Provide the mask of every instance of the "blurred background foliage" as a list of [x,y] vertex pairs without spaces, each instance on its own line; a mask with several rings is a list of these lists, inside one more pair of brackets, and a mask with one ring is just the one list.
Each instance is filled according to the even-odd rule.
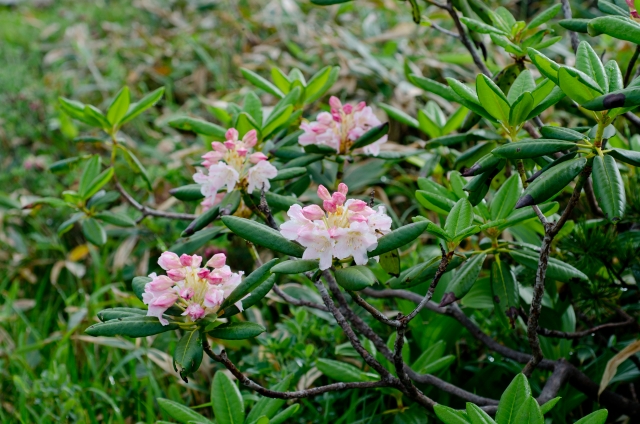
[[[429,19],[451,29],[451,21],[439,9],[423,7],[423,26],[413,23],[408,2],[389,0],[362,0],[324,9],[304,0],[116,0],[80,1],[62,0],[0,1],[0,165],[0,322],[0,421],[5,422],[152,422],[165,418],[155,399],[162,396],[195,408],[204,415],[209,414],[209,386],[215,365],[206,361],[190,383],[183,382],[173,370],[169,354],[178,339],[170,332],[154,338],[130,340],[87,337],[82,331],[95,320],[96,311],[113,306],[141,306],[129,290],[132,277],[153,272],[157,255],[177,239],[187,223],[148,218],[137,229],[109,229],[109,243],[99,249],[86,243],[78,227],[58,237],[57,226],[68,218],[68,211],[44,206],[24,212],[16,208],[38,197],[55,196],[77,183],[81,169],[54,174],[47,167],[55,161],[80,154],[101,153],[99,146],[75,137],[93,135],[59,111],[57,97],[63,96],[104,108],[121,85],[129,85],[133,99],[164,85],[167,93],[159,106],[135,119],[126,132],[151,175],[154,190],[146,196],[139,180],[120,169],[120,178],[138,189],[138,199],[161,209],[192,211],[169,195],[169,189],[189,183],[203,141],[164,124],[178,113],[211,119],[211,108],[230,102],[239,102],[252,87],[241,77],[240,66],[267,77],[273,65],[287,71],[298,67],[307,77],[327,65],[341,66],[340,78],[330,93],[348,100],[389,103],[413,116],[426,102],[426,94],[405,80],[410,71],[443,81],[446,76],[472,82],[476,73],[470,56],[458,41],[430,28]],[[251,320],[266,325],[269,331],[252,342],[225,343],[247,373],[271,386],[287,374],[296,373],[300,389],[327,379],[314,366],[315,357],[337,357],[361,365],[325,313],[286,306],[273,296],[249,312]],[[422,318],[434,328],[416,343],[422,351],[410,352],[413,358],[438,341],[444,342],[447,366],[438,370],[442,378],[472,392],[497,399],[520,366],[489,355],[477,356],[478,346],[453,319],[424,311]],[[334,423],[424,422],[424,412],[405,407],[399,394],[355,391],[332,393],[300,401],[302,408],[292,422]],[[603,303],[620,301],[617,293],[598,283],[602,267],[592,260],[621,240],[599,228],[576,222],[574,233],[558,242],[570,246],[575,257],[563,258],[593,278],[578,319],[597,322]],[[415,176],[425,171],[430,155],[412,162],[381,167],[375,161],[353,180],[364,177],[360,187],[386,185],[380,192],[404,222],[414,204]],[[553,359],[573,354],[597,376],[612,355],[616,339],[543,344],[545,355]],[[478,288],[478,296],[465,298],[465,310],[490,334],[517,349],[525,336],[522,327],[510,333],[491,318],[492,302]],[[238,238],[209,245],[207,254],[225,248],[233,269],[250,269],[254,260]],[[592,39],[597,51],[627,64],[634,51],[632,45],[605,36]],[[562,401],[553,411],[554,422],[563,422],[565,416],[581,417],[584,395],[565,387]],[[506,6],[519,19],[526,20],[553,2],[491,0],[490,7]],[[392,120],[390,139],[417,148],[425,135]],[[585,124],[561,102],[550,120],[567,127]],[[640,213],[637,176],[631,176],[627,215],[632,223]],[[512,60],[495,45],[488,45],[488,67],[495,73]],[[573,2],[574,17],[600,16],[594,2]],[[548,49],[549,56],[570,59],[573,55],[567,38]],[[427,388],[425,394],[448,406],[463,406],[460,400]],[[625,363],[616,378],[628,382],[640,374],[634,364]],[[636,241],[627,246],[630,267],[640,276]],[[425,251],[408,253],[408,263],[431,255],[430,246]],[[548,307],[543,313],[548,328],[559,327]],[[531,381],[533,392],[539,392],[544,374],[538,372]],[[258,396],[243,390],[245,404],[252,405]],[[390,331],[368,317],[370,324],[384,335]],[[522,269],[519,281],[532,282],[531,272]],[[398,300],[398,311],[411,310],[413,305]],[[263,93],[263,105],[274,105],[277,100]],[[318,101],[304,115],[313,116],[322,104]],[[432,175],[442,177],[444,170],[435,162]],[[450,104],[441,103],[446,116],[455,111]],[[630,137],[636,129],[623,127],[620,132]],[[565,31],[553,22],[550,27],[562,35]]]

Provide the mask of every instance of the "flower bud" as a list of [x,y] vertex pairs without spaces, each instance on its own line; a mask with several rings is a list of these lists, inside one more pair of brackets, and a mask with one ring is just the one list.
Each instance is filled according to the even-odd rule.
[[311,206],[304,207],[302,210],[302,215],[306,218],[313,221],[316,220],[321,220],[325,215],[324,211],[317,205],[309,205]]
[[348,192],[348,186],[345,184],[344,183],[340,183],[338,186],[338,192],[346,196],[346,195]]
[[346,104],[343,108],[344,113],[346,114],[350,114],[352,113],[354,108],[353,107],[351,104]]
[[209,277],[210,272],[208,269],[204,268],[202,268],[197,272],[197,276],[202,279],[207,279],[208,275]]
[[334,192],[332,196],[332,202],[338,206],[340,206],[344,204],[346,200],[346,196],[343,194],[339,192]]
[[213,150],[220,153],[225,154],[228,150],[223,143],[219,142],[212,142],[211,145]]
[[154,275],[152,281],[145,285],[145,291],[154,292],[156,293],[165,291],[173,287],[175,283],[172,279],[167,276],[163,275],[159,276],[155,276],[155,274],[151,274]]
[[186,308],[186,310],[181,314],[184,316],[188,315],[193,321],[200,319],[206,315],[206,311],[205,310],[200,304],[194,303],[190,305]]
[[192,258],[191,256],[186,254],[182,254],[180,257],[180,261],[182,265],[183,266],[185,267],[193,265],[192,264]]
[[194,289],[190,287],[188,288],[184,288],[179,291],[179,293],[180,297],[186,300],[190,300],[193,297],[194,293]]
[[267,156],[260,152],[255,152],[249,156],[249,159],[251,163],[256,164],[259,162],[266,160],[267,160]]
[[168,252],[163,252],[158,260],[158,263],[163,269],[168,270],[172,269],[181,268],[182,264],[180,263],[180,259],[176,253],[166,251]]
[[331,196],[327,188],[322,185],[319,185],[317,192],[318,195],[320,199],[327,201],[329,201],[331,200]]
[[206,264],[207,267],[216,268],[221,268],[225,265],[226,261],[226,255],[223,253],[218,253],[211,257],[209,261]]
[[172,306],[176,301],[178,298],[177,294],[172,293],[168,293],[160,296],[154,299],[151,303],[152,306],[155,306],[163,308],[168,308]]
[[248,151],[248,149],[244,148],[238,148],[236,151],[237,154],[241,157],[245,157],[247,155]]
[[230,141],[228,140],[224,142],[224,146],[228,149],[231,150],[235,150],[236,144],[232,141]]
[[335,213],[337,209],[337,205],[332,201],[330,200],[327,200],[323,201],[323,206],[324,210],[330,213]]
[[365,210],[368,207],[366,202],[363,201],[358,199],[353,199],[350,203],[348,209],[353,212],[361,212]]
[[238,132],[235,128],[229,128],[225,135],[226,140],[229,140],[234,142],[238,140],[239,133]]
[[342,104],[340,100],[335,96],[331,96],[329,102],[329,104],[332,109],[336,109],[338,110],[342,108]]
[[186,275],[184,270],[182,269],[173,269],[168,271],[167,270],[167,275],[172,281],[176,282],[184,280]]
[[242,140],[245,145],[250,148],[256,145],[258,139],[257,136],[257,132],[254,128],[245,134],[245,135]]

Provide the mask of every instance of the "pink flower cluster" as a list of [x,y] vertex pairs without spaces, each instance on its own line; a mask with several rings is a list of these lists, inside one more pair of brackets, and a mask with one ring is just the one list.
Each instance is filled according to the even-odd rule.
[[[226,255],[222,253],[216,254],[201,269],[202,257],[195,255],[191,256],[184,254],[179,257],[175,253],[166,251],[159,257],[158,264],[166,271],[166,275],[149,274],[153,281],[146,283],[142,301],[149,306],[147,316],[157,317],[163,325],[167,325],[168,321],[163,316],[167,309],[175,305],[184,311],[182,315],[187,316],[194,321],[201,319],[206,315],[218,312],[219,308],[223,301],[240,283],[243,272],[232,273],[229,266],[225,265]],[[242,311],[242,301],[238,301],[235,305]]]
[[[325,145],[331,147],[341,154],[347,154],[354,142],[372,128],[381,125],[380,121],[374,114],[371,107],[367,106],[365,102],[361,102],[354,106],[350,104],[343,105],[337,97],[332,96],[329,101],[331,112],[322,112],[317,117],[317,121],[302,124],[301,129],[305,132],[299,138],[299,142],[302,146],[311,145]],[[386,135],[362,149],[365,154],[378,155],[380,151],[380,145],[387,141]]]
[[367,252],[371,251],[377,247],[379,237],[390,232],[392,222],[390,216],[386,215],[384,206],[379,206],[377,211],[370,207],[362,200],[346,198],[348,187],[341,182],[337,191],[332,194],[322,185],[318,188],[318,195],[323,201],[323,207],[316,205],[302,207],[296,204],[291,206],[287,213],[290,219],[282,225],[280,231],[287,239],[296,241],[306,248],[302,259],[319,259],[319,269],[324,270],[330,268],[332,264],[333,258],[340,260],[352,257],[357,265],[365,265],[368,261]]
[[236,129],[232,128],[226,132],[226,142],[212,142],[211,146],[213,150],[202,156],[204,160],[202,164],[206,169],[207,173],[203,170],[199,170],[193,177],[194,181],[201,185],[201,193],[206,197],[202,203],[205,209],[209,209],[219,202],[225,194],[218,192],[226,186],[227,193],[234,190],[238,185],[249,193],[264,187],[267,191],[270,187],[269,180],[277,176],[277,169],[267,161],[267,157],[261,152],[251,153],[257,142],[257,134],[255,129],[246,133],[242,140],[238,140],[239,134]]

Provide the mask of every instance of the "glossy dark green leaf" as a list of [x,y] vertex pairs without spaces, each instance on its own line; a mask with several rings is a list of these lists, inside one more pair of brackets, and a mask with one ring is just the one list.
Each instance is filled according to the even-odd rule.
[[545,421],[539,405],[536,400],[536,399],[529,395],[524,401],[518,408],[518,413],[513,422],[521,424],[544,424]]
[[375,374],[362,371],[353,365],[343,362],[322,358],[318,358],[316,361],[316,366],[318,370],[330,378],[342,382],[362,382],[379,380],[379,376]]
[[452,238],[456,237],[463,229],[467,228],[472,224],[473,218],[473,208],[467,199],[464,198],[457,201],[447,217],[444,227],[444,229],[448,235]]
[[489,415],[476,405],[469,402],[467,402],[466,407],[467,414],[472,424],[494,424],[495,422]]
[[89,183],[84,192],[79,193],[82,198],[86,200],[93,196],[99,191],[110,181],[114,174],[114,167],[108,168],[98,175]]
[[253,338],[267,330],[264,327],[258,324],[250,322],[231,322],[219,326],[208,332],[211,337],[227,340],[239,340]]
[[169,248],[169,251],[173,252],[179,255],[186,254],[193,254],[200,248],[205,245],[211,240],[226,232],[224,227],[218,225],[217,227],[207,228],[201,230],[187,237],[179,239]]
[[[264,416],[271,418],[275,416],[280,409],[286,402],[286,400],[266,397],[262,396],[251,409],[246,419],[246,423],[254,423],[259,417]],[[271,390],[283,392],[288,390],[294,374],[290,374],[281,380],[271,388]]]
[[[588,277],[583,273],[569,264],[554,258],[549,258],[546,276],[548,279],[566,282],[577,281],[589,281]],[[536,252],[528,250],[512,250],[508,253],[516,262],[530,269],[537,270],[539,259],[539,254]]]
[[78,192],[82,198],[87,193],[91,185],[91,184],[100,173],[101,169],[101,159],[99,155],[93,155],[86,163],[79,183]]
[[147,316],[147,311],[142,309],[125,307],[117,307],[115,308],[111,308],[105,309],[101,311],[96,316],[103,322],[115,319],[124,318],[134,316]]
[[186,131],[192,131],[198,134],[214,137],[220,140],[225,140],[226,129],[218,125],[196,118],[183,116],[181,117],[176,117],[171,119],[167,122],[171,127]]
[[96,220],[92,218],[86,218],[82,223],[82,230],[85,237],[89,242],[97,246],[101,246],[105,244],[107,240],[106,233],[104,229],[100,223]]
[[191,331],[187,331],[178,342],[174,351],[173,358],[174,370],[177,366],[181,377],[186,381],[187,377],[197,371],[203,359],[203,353],[202,340],[198,329]]
[[131,316],[124,318],[119,318],[100,323],[95,324],[87,328],[85,332],[92,336],[114,336],[119,335],[133,337],[145,337],[177,329],[179,325],[175,324],[162,325],[157,317],[141,316]]
[[552,139],[577,142],[587,139],[585,135],[581,133],[568,128],[551,126],[544,126],[539,129],[542,136],[548,139]]
[[[436,257],[429,261],[422,264],[419,264],[404,271],[397,277],[387,281],[387,284],[393,289],[407,289],[421,284],[431,280],[435,275],[438,269],[440,262],[440,257]],[[452,271],[458,267],[464,260],[458,256],[454,256],[449,263],[446,269],[446,272]]]
[[471,167],[466,169],[462,174],[464,176],[476,176],[491,170],[495,169],[500,162],[503,159],[490,153],[483,157]]
[[447,198],[455,202],[458,200],[457,196],[449,190],[441,185],[430,179],[421,177],[416,181],[420,190],[427,191]]
[[183,237],[187,237],[192,235],[205,227],[219,217],[220,213],[220,208],[225,208],[225,213],[229,215],[234,213],[239,206],[241,199],[241,193],[238,189],[228,193],[227,193],[220,203],[204,212],[188,225],[181,235]]
[[588,33],[588,25],[591,19],[564,19],[557,22],[562,26],[562,27],[570,31],[582,33]]
[[178,199],[184,201],[202,200],[204,197],[201,192],[201,184],[191,184],[171,189],[169,192],[170,194]]
[[278,173],[275,178],[270,179],[271,182],[287,180],[301,176],[308,172],[307,168],[301,167],[295,167],[283,169],[278,171]]
[[543,415],[551,411],[556,404],[561,400],[561,397],[556,397],[546,402],[542,405],[540,405],[541,411]]
[[[273,287],[276,280],[276,276],[272,275],[256,287],[252,289],[251,293],[246,297],[242,299],[242,306],[245,310],[254,305],[264,298],[270,291]],[[229,317],[237,314],[241,312],[236,305],[231,305],[224,309],[222,314],[219,316]]]
[[405,245],[411,242],[421,235],[425,231],[429,224],[428,222],[417,222],[403,226],[379,238],[377,247],[372,251],[368,252],[368,257],[374,257],[396,249]]
[[526,181],[528,183],[532,182],[549,169],[562,163],[574,159],[577,155],[576,151],[571,152],[563,155],[549,163],[545,165],[539,170],[532,174]]
[[132,290],[138,299],[142,301],[142,294],[144,293],[145,289],[145,285],[151,281],[153,280],[149,277],[143,276],[138,276],[133,278],[132,283]]
[[288,162],[278,170],[281,170],[307,166],[313,163],[321,160],[325,158],[325,154],[306,154],[296,158]]
[[443,421],[446,424],[468,424],[471,422],[467,419],[467,415],[465,412],[442,405],[436,404],[434,407],[434,411],[439,419]]
[[286,239],[277,231],[263,224],[248,219],[232,216],[225,216],[221,219],[227,227],[233,232],[246,240],[258,245],[289,255],[296,257],[301,257],[304,251],[303,247]]
[[364,147],[373,143],[377,141],[387,134],[389,130],[389,122],[383,124],[376,127],[372,128],[356,140],[352,146],[352,150]]
[[444,214],[447,214],[455,204],[455,201],[443,196],[428,191],[420,190],[415,191],[416,198],[419,203],[429,210],[430,210]]
[[576,62],[575,67],[580,71],[592,78],[599,86],[603,92],[607,91],[609,86],[608,79],[603,65],[598,55],[587,41],[581,41],[576,54]]
[[516,203],[522,191],[522,185],[521,178],[516,173],[506,180],[504,184],[499,189],[490,203],[491,220],[506,219],[513,211]]
[[602,34],[606,34],[618,39],[629,41],[636,44],[640,44],[640,24],[639,24],[628,18],[615,16],[602,16],[590,20],[588,24],[588,33],[593,37]]
[[95,218],[103,221],[107,223],[121,227],[135,227],[136,221],[131,218],[123,213],[117,213],[109,211],[104,211],[94,215]]
[[335,277],[338,284],[347,290],[356,291],[362,290],[375,284],[377,281],[375,276],[371,270],[365,266],[350,266],[346,268],[339,268],[335,270]]
[[587,158],[576,158],[560,164],[551,168],[546,172],[542,174],[526,188],[516,205],[516,209],[545,202],[566,187],[583,169],[587,162]]
[[241,300],[255,288],[261,284],[271,276],[271,269],[275,266],[279,259],[272,259],[255,270],[242,280],[242,281],[224,300],[220,307],[222,309]]
[[592,178],[594,192],[599,205],[604,213],[606,218],[614,223],[620,220],[624,214],[626,206],[626,197],[624,184],[616,163],[613,157],[608,154],[603,157],[599,156],[594,157]]
[[625,163],[638,167],[640,167],[640,152],[635,151],[631,150],[616,148],[611,148],[608,154],[618,160]]
[[442,299],[439,306],[443,307],[463,298],[469,291],[477,279],[482,268],[482,266],[487,255],[485,253],[481,253],[467,260],[463,265],[455,274],[448,286]]
[[236,384],[224,372],[216,372],[213,379],[211,387],[211,402],[215,418],[217,424],[243,424],[245,418],[243,398]]
[[318,260],[289,260],[276,264],[271,270],[272,273],[281,274],[300,274],[317,269],[318,269],[319,265]]
[[500,158],[515,159],[520,159],[533,158],[551,154],[566,150],[576,149],[575,142],[547,139],[527,139],[502,145],[493,150],[492,154]]
[[605,424],[607,419],[608,413],[607,409],[601,409],[590,414],[575,422],[575,424]]
[[495,419],[497,424],[504,424],[517,423],[516,417],[525,402],[531,395],[530,387],[526,377],[523,373],[518,373],[501,396]]
[[640,88],[634,87],[620,90],[596,97],[581,105],[586,109],[597,111],[614,109],[620,107],[635,107],[640,105]]

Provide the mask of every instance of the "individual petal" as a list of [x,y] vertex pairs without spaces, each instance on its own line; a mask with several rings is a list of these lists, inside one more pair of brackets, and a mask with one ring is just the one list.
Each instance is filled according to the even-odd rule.
[[222,303],[224,299],[224,291],[221,289],[213,286],[209,288],[204,297],[204,306],[208,308],[212,308],[219,307]]
[[185,279],[186,274],[184,269],[180,268],[181,269],[172,269],[167,271],[167,276],[174,282],[176,282],[181,281]]
[[249,169],[247,176],[248,185],[247,190],[248,193],[252,193],[256,188],[267,191],[270,187],[269,179],[276,178],[278,171],[272,164],[267,161],[261,161]]
[[178,293],[180,297],[186,300],[190,300],[193,297],[194,293],[194,289],[190,287],[186,288],[180,289]]
[[323,200],[329,201],[332,200],[331,195],[328,190],[327,188],[322,185],[319,185],[317,192],[319,198]]
[[164,251],[158,260],[158,265],[164,269],[164,270],[168,270],[172,269],[181,268],[182,266],[180,259],[177,254],[173,253],[174,252]]
[[253,129],[251,130],[245,134],[242,140],[246,147],[250,148],[255,146],[257,142],[258,138],[257,137],[257,130]]
[[268,159],[268,157],[261,152],[255,152],[249,156],[249,161],[254,164],[256,164],[259,162],[264,161]]
[[219,162],[224,156],[221,152],[211,151],[202,156],[204,160],[202,164],[202,166],[207,167],[207,168]]
[[191,303],[181,315],[186,316],[188,316],[194,321],[198,320],[202,318],[206,315],[206,311],[200,304],[196,303]]
[[324,210],[317,205],[312,205],[305,207],[302,209],[302,213],[304,217],[312,221],[316,220],[320,220],[325,217],[325,215]]
[[225,266],[226,260],[226,255],[223,253],[218,253],[211,257],[209,261],[206,264],[207,267],[216,268],[221,268]]
[[225,135],[226,140],[227,140],[234,141],[232,142],[238,141],[239,134],[237,130],[235,128],[231,128],[229,129],[228,129]]

